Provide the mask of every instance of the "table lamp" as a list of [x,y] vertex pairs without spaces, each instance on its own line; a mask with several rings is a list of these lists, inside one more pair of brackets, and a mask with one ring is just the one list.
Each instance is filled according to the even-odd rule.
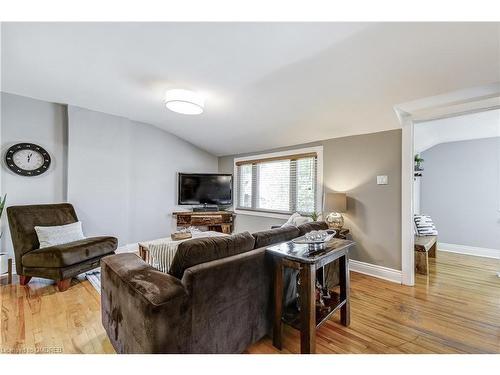
[[328,225],[330,229],[341,230],[344,224],[342,213],[346,212],[347,201],[345,193],[327,193],[325,199],[325,207],[324,207],[326,215],[325,220]]

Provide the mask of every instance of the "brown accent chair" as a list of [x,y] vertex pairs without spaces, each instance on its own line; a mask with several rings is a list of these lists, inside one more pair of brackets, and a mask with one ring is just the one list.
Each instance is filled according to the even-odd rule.
[[179,244],[168,274],[158,271],[133,254],[120,254],[104,258],[101,265],[101,299],[102,323],[115,350],[119,353],[241,353],[249,346],[272,332],[273,303],[272,296],[273,274],[273,259],[266,252],[265,247],[298,237],[300,229],[293,227],[287,227],[251,234],[247,232],[225,237],[197,238]]
[[69,243],[40,249],[37,235],[34,226],[56,226],[69,224],[79,221],[72,204],[63,203],[59,204],[12,206],[7,208],[7,212],[16,261],[16,271],[19,276],[21,285],[26,285],[32,277],[38,277],[56,280],[59,291],[64,291],[69,288],[72,277],[95,268],[99,267],[101,258],[105,256],[113,254],[117,247],[118,242],[116,238],[107,236],[89,238]]

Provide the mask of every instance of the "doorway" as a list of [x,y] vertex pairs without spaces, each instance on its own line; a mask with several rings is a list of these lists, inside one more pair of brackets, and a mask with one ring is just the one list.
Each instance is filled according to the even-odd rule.
[[[491,108],[427,121],[414,122],[414,141],[415,163],[413,182],[413,209],[415,217],[415,240],[418,244],[435,243],[435,251],[415,252],[416,263],[415,268],[418,274],[430,275],[429,264],[433,265],[433,273],[446,268],[446,262],[461,262],[468,264],[493,264],[499,266],[500,252],[500,176],[500,109]],[[442,257],[439,268],[435,256]]]
[[415,282],[414,235],[414,201],[413,197],[415,156],[414,135],[414,130],[417,123],[489,110],[500,109],[500,82],[458,91],[401,104],[394,108],[402,127],[402,182],[401,186],[402,206],[402,241],[401,245],[402,259],[402,284],[413,286]]

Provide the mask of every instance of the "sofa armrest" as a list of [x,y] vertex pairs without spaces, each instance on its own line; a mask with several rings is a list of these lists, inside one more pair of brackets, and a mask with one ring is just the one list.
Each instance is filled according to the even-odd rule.
[[191,324],[191,308],[190,299],[186,289],[180,280],[172,276],[156,270],[134,254],[126,253],[103,258],[101,264],[101,298],[102,322],[115,349],[120,353],[183,353],[189,351],[189,344]]

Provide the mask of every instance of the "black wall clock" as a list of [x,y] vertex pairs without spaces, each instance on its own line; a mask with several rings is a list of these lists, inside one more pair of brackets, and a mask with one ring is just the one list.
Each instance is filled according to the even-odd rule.
[[5,156],[5,161],[8,168],[15,173],[22,176],[27,176],[29,177],[41,175],[48,170],[51,162],[50,154],[42,147],[31,143],[19,143],[9,148]]

